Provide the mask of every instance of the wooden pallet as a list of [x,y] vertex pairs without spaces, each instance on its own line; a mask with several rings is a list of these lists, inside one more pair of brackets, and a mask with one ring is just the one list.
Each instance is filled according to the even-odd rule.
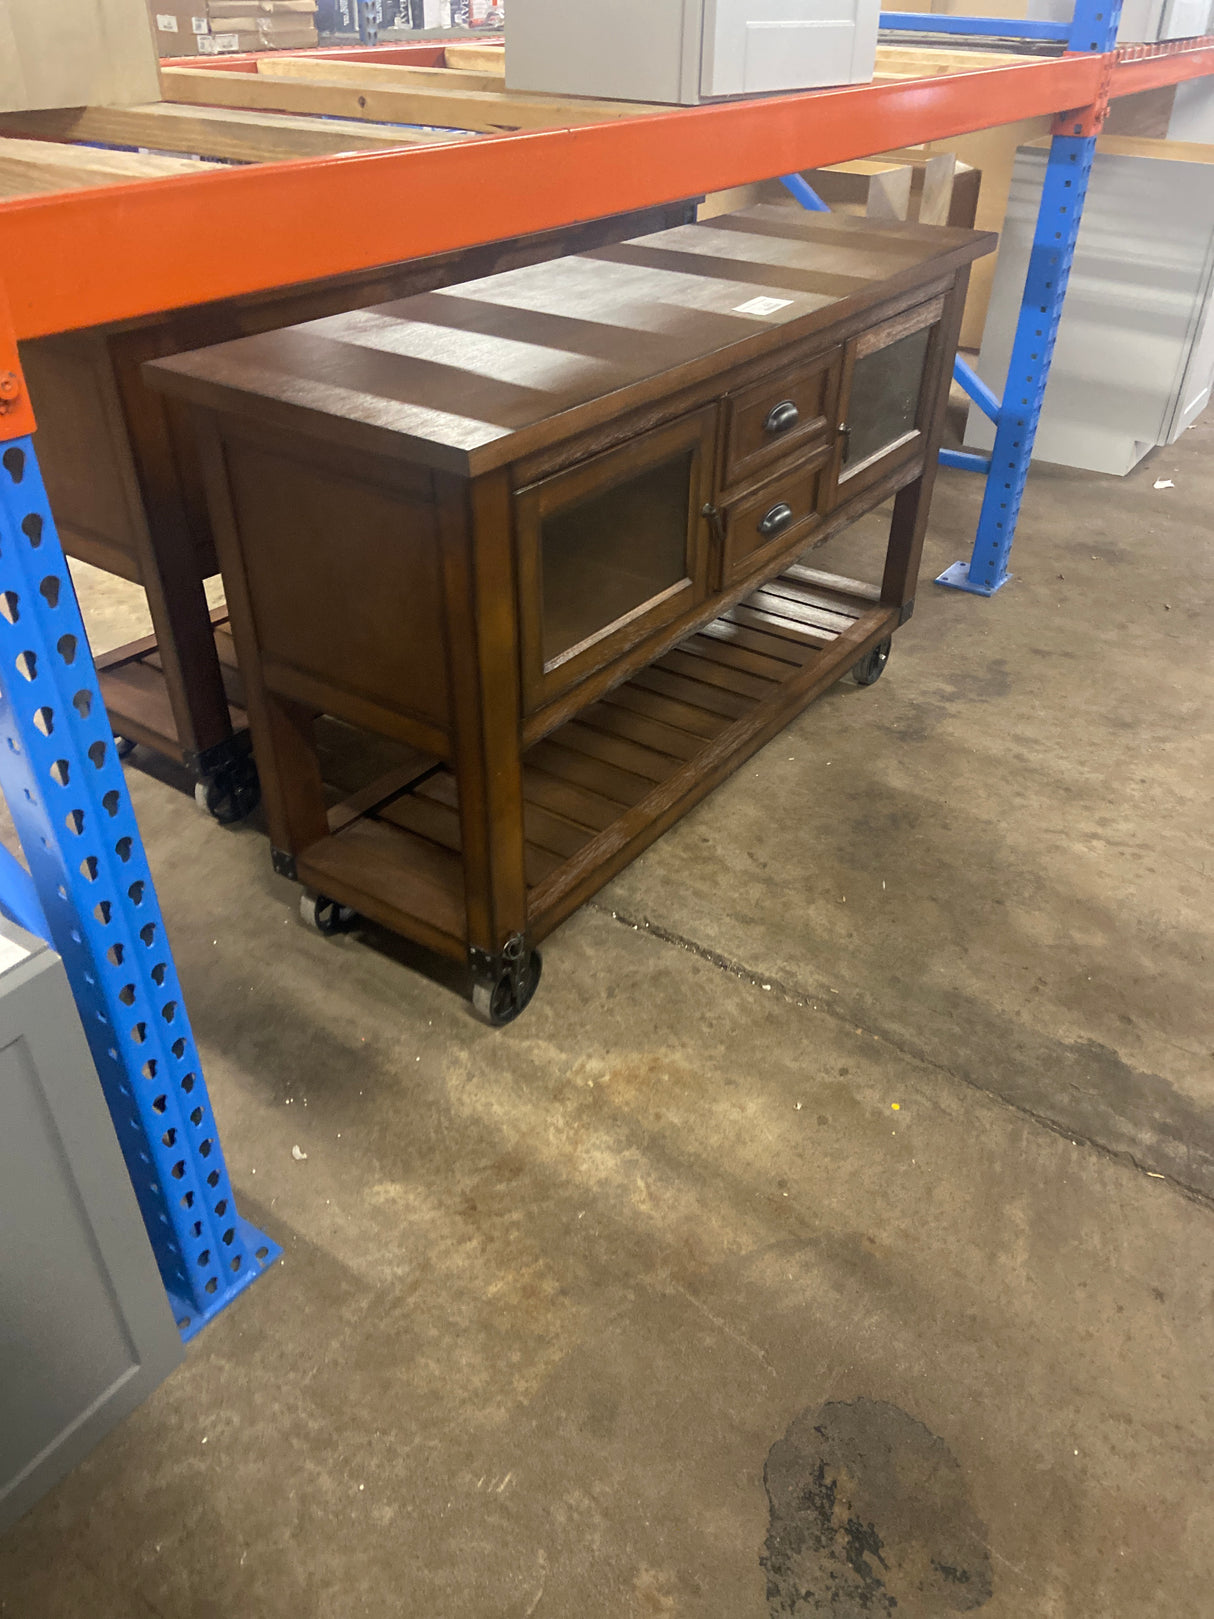
[[[168,64],[161,69],[162,101],[131,106],[98,106],[0,114],[0,198],[200,171],[216,163],[260,163],[468,139],[505,131],[565,127],[652,114],[661,109],[649,104],[552,95],[514,94],[504,88],[504,49],[498,44],[447,46],[442,67],[346,60],[335,56],[268,52],[230,69]],[[1023,60],[1008,53],[881,45],[874,82],[936,77]],[[152,150],[104,152],[83,142]]]

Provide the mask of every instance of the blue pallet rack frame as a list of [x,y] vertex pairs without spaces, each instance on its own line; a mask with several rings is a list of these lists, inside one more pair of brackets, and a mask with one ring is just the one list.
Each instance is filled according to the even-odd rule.
[[[953,376],[997,428],[990,457],[963,451],[941,450],[942,464],[985,475],[985,487],[971,557],[954,564],[937,578],[937,584],[990,597],[1009,579],[1008,563],[1026,481],[1090,176],[1099,126],[1107,109],[1107,94],[1089,116],[1068,123],[1059,119],[1052,138],[1024,288],[1002,400],[958,355]],[[1071,52],[1110,52],[1115,48],[1122,0],[1077,0],[1070,25],[1000,18],[939,16],[932,14],[882,13],[881,27],[908,32],[965,34],[1029,40],[1064,40]]]
[[4,304],[0,303],[0,783],[27,860],[28,873],[8,851],[0,865],[0,909],[49,940],[62,958],[177,1325],[187,1340],[280,1256],[278,1246],[239,1216],[166,932],[86,634],[32,443],[33,417],[20,388],[15,341]]

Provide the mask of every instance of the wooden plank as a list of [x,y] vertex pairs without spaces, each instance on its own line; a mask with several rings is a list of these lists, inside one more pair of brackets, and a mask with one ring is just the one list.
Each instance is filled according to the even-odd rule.
[[800,580],[782,575],[767,582],[762,588],[784,598],[821,609],[829,614],[851,620],[859,616],[865,609],[865,602],[854,600],[845,595],[815,588]]
[[398,88],[408,90],[439,90],[451,93],[469,91],[498,91],[501,86],[500,76],[478,72],[457,71],[444,67],[437,68],[320,58],[263,55],[258,58],[257,71],[263,77],[300,79],[323,83],[352,84],[367,88]]
[[674,757],[654,750],[643,744],[581,724],[579,718],[568,722],[553,734],[552,740],[567,748],[632,772],[656,783],[664,780],[678,762]]
[[748,629],[724,619],[715,619],[697,633],[724,644],[749,650],[778,663],[800,667],[812,656],[812,648],[761,631]]
[[[564,858],[576,853],[592,834],[588,828],[536,804],[525,802],[523,808],[526,843]],[[432,798],[454,810],[458,810],[458,791],[454,776],[445,771],[421,783],[415,791],[415,796]]]
[[630,682],[609,692],[603,700],[606,704],[659,720],[675,728],[707,740],[716,736],[727,724],[727,718],[704,710],[682,700],[669,698],[663,693],[654,692]]
[[333,118],[323,120],[277,113],[156,102],[128,107],[70,107],[0,115],[0,134],[61,141],[97,141],[129,146],[146,146],[205,157],[248,162],[279,161],[326,156],[342,152],[438,143],[454,137],[405,127]]
[[836,591],[845,595],[857,597],[872,604],[880,600],[880,586],[810,567],[803,564],[795,563],[787,566],[782,570],[784,577],[797,579],[809,585]]
[[856,615],[833,611],[813,603],[799,600],[791,589],[779,587],[779,581],[773,581],[768,585],[753,593],[748,602],[757,608],[815,630],[828,630],[838,634],[849,628]]
[[737,604],[724,616],[728,621],[742,626],[772,633],[819,650],[829,648],[838,637],[834,632],[812,630],[801,624],[794,624],[788,618],[760,608],[753,607],[746,601]]
[[433,768],[436,760],[416,749],[413,756],[329,810],[328,821],[330,832],[337,832],[355,820],[378,809],[396,796],[407,791],[420,775]]
[[924,167],[918,215],[918,223],[942,226],[948,225],[952,204],[957,162],[955,154],[947,152],[937,154],[928,159]]
[[535,765],[560,779],[582,787],[620,806],[627,807],[639,802],[654,785],[649,779],[561,746],[552,737],[532,746],[525,756],[527,763]]
[[770,678],[761,678],[729,667],[706,656],[697,656],[684,646],[679,646],[659,660],[654,667],[676,673],[752,700],[760,700],[767,695],[772,682]]
[[523,781],[525,808],[539,806],[558,815],[587,831],[599,831],[610,825],[620,812],[620,806],[616,803],[557,776],[531,763],[528,755],[524,766]]
[[537,96],[512,96],[499,93],[375,88],[191,68],[164,68],[162,75],[164,99],[177,104],[222,106],[360,119],[382,123],[416,124],[486,132],[589,124],[653,113],[651,105]]
[[[412,832],[441,848],[459,854],[461,850],[460,818],[457,809],[426,796],[411,793],[394,800],[379,812],[381,818]],[[527,885],[533,886],[541,881],[562,863],[562,857],[540,846],[524,845],[524,866]]]
[[137,179],[214,170],[215,164],[189,158],[106,151],[44,141],[0,136],[0,196],[32,195],[132,182]]
[[679,650],[691,656],[703,658],[769,681],[781,681],[788,676],[788,661],[731,644],[720,638],[698,634],[681,643]]
[[703,739],[664,722],[650,718],[602,700],[581,711],[578,718],[583,725],[624,737],[677,759],[686,760],[694,757],[703,745]]
[[709,684],[657,667],[652,666],[638,672],[629,683],[661,695],[672,697],[713,713],[729,718],[738,718],[750,705],[750,700],[721,690]]
[[453,43],[445,47],[444,55],[446,67],[492,73],[500,78],[505,76],[505,51],[502,45],[463,43]]

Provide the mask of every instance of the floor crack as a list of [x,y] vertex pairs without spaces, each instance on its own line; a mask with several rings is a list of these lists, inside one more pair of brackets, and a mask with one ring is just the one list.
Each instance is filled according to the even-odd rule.
[[828,999],[835,991],[809,995],[772,976],[759,973],[698,942],[648,919],[590,901],[586,906],[627,927],[685,951],[741,981],[777,997],[792,1006],[819,1011],[850,1028],[885,1044],[888,1048],[943,1075],[992,1100],[1059,1137],[1089,1148],[1110,1160],[1129,1167],[1148,1178],[1161,1179],[1182,1196],[1206,1209],[1214,1209],[1214,1197],[1170,1174],[1150,1168],[1127,1149],[1114,1148],[1032,1108],[1001,1091],[983,1085],[965,1073],[950,1067],[936,1056],[860,1026],[853,1012]]

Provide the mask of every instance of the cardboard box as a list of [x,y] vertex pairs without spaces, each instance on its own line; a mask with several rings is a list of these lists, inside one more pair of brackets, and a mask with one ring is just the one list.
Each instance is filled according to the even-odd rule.
[[158,100],[160,91],[155,42],[145,0],[76,0],[56,5],[47,0],[0,0],[0,112],[90,105],[121,105]]
[[161,58],[174,58],[205,54],[199,41],[210,33],[210,25],[206,10],[205,0],[149,0],[151,18],[155,32],[156,49]]

